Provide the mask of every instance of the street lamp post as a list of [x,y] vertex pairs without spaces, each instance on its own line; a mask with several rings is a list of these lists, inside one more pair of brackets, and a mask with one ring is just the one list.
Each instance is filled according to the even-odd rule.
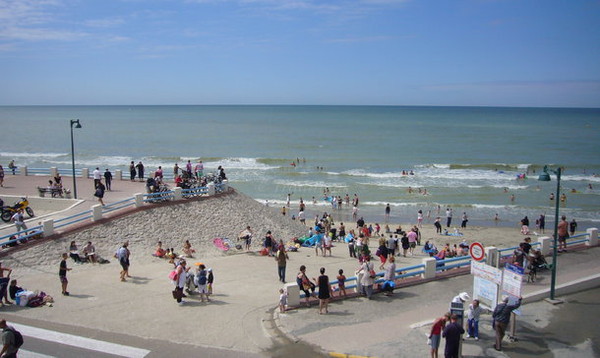
[[72,166],[73,188],[74,198],[77,199],[76,177],[75,170],[74,148],[73,128],[82,128],[79,119],[72,119],[70,120],[71,140],[71,148]]
[[551,269],[550,301],[555,302],[556,271],[557,267],[558,233],[559,207],[560,186],[561,176],[561,167],[559,167],[555,170],[550,169],[546,166],[544,166],[543,173],[539,175],[538,180],[541,181],[549,181],[551,180],[549,172],[553,173],[557,176],[557,181],[556,194],[554,199],[555,201],[555,218],[554,227],[553,250],[553,261]]

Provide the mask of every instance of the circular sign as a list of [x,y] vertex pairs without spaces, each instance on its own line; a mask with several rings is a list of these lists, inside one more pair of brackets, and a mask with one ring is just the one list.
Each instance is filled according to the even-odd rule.
[[469,247],[469,253],[472,258],[477,261],[479,261],[483,260],[485,255],[485,251],[484,248],[482,244],[478,242],[473,242]]

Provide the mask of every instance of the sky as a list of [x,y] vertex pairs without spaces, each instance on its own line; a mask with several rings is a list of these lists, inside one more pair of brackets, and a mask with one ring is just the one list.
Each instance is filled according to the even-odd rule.
[[558,107],[600,107],[600,0],[320,0],[0,0],[0,105],[93,105],[242,104],[373,105],[499,106]]

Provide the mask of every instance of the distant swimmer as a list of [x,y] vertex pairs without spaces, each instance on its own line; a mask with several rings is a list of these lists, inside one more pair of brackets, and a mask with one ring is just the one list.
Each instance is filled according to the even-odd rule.
[[564,203],[564,201],[565,203],[567,198],[566,196],[563,192],[562,195],[560,197],[560,201]]
[[515,195],[513,194],[511,194],[510,199],[511,202],[514,202],[515,200]]
[[588,189],[591,190],[593,190],[593,187],[591,183],[588,184]]
[[551,193],[549,197],[549,200],[553,201],[555,198],[555,197],[554,193]]

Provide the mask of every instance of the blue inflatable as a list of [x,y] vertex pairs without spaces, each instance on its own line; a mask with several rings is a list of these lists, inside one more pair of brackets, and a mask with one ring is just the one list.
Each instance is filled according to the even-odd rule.
[[305,240],[302,246],[307,247],[311,247],[315,245],[320,242],[323,238],[323,234],[315,234],[309,239]]
[[348,243],[353,240],[354,236],[352,234],[348,234],[345,238],[345,242]]

